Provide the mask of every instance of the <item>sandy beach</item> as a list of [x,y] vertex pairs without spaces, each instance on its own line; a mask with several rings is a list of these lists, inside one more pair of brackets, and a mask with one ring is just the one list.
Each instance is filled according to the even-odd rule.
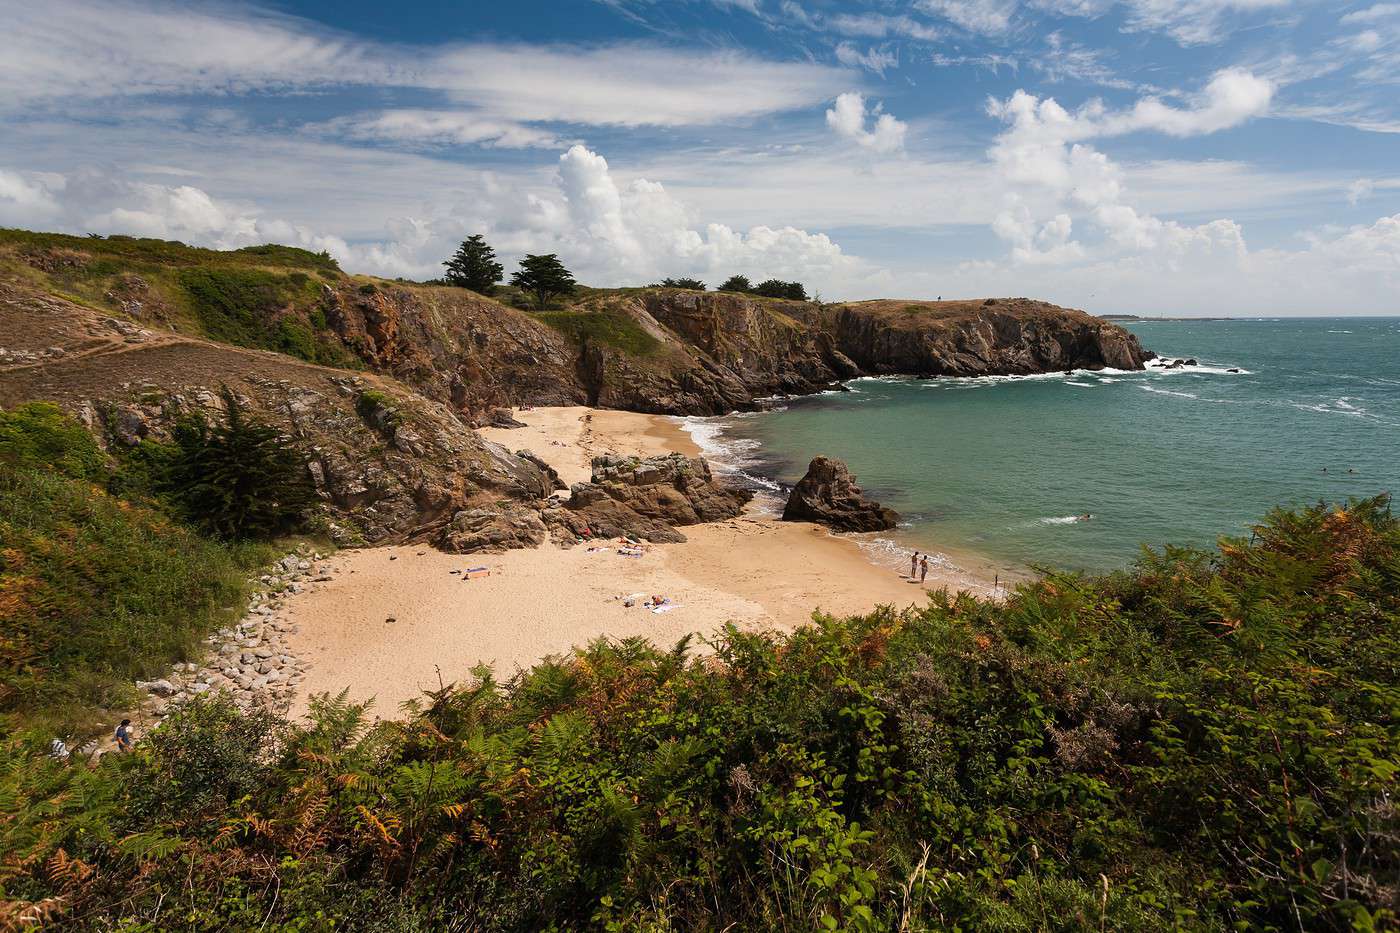
[[[345,690],[356,700],[375,698],[375,713],[388,717],[423,691],[468,678],[473,667],[486,662],[503,678],[546,657],[599,638],[644,636],[667,648],[689,632],[704,638],[730,622],[742,628],[791,629],[808,621],[816,610],[838,615],[867,611],[879,605],[922,605],[929,590],[979,582],[961,572],[933,568],[925,585],[912,584],[894,568],[871,563],[856,541],[807,523],[784,523],[753,510],[733,520],[684,528],[686,543],[649,546],[641,558],[619,556],[616,549],[560,548],[551,544],[499,554],[449,555],[419,545],[341,551],[325,564],[332,580],[286,598],[284,615],[298,626],[287,646],[311,666],[291,709],[294,716],[303,713],[310,694]],[[589,479],[591,457],[605,453],[650,455],[675,451],[695,456],[700,450],[678,423],[665,417],[574,407],[517,411],[524,428],[482,430],[482,435],[513,450],[530,449],[556,469],[566,483]],[[670,600],[665,612],[654,612],[640,605],[652,593]],[[465,579],[462,570],[485,566],[490,575]]]

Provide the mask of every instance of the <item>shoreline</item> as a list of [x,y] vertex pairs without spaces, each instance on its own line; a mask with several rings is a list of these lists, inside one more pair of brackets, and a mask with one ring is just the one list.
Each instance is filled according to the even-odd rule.
[[[1004,597],[1014,585],[1036,578],[1031,568],[961,547],[949,547],[944,541],[933,544],[912,534],[903,526],[888,531],[844,534],[840,538],[856,544],[869,562],[880,568],[897,572],[907,565],[909,552],[916,550],[930,555],[943,575],[961,580],[959,585],[950,589],[968,590],[984,597]],[[761,450],[758,443],[726,435],[729,422],[736,414],[712,416],[666,416],[688,436],[718,474],[739,477],[739,483],[755,491],[755,498],[749,507],[776,521],[781,514],[784,497],[790,489],[790,482],[762,468],[772,462],[749,458],[735,449],[735,440],[741,442],[743,449]],[[803,396],[792,400],[802,404],[811,402],[816,396]],[[751,417],[766,412],[745,412],[742,417]],[[902,377],[860,377],[873,379],[906,378]]]
[[[894,565],[873,562],[858,536],[834,535],[819,525],[778,521],[752,506],[735,519],[681,528],[687,542],[646,546],[641,557],[623,557],[608,542],[564,548],[551,544],[494,554],[449,554],[415,545],[342,551],[325,561],[326,582],[287,597],[281,612],[290,623],[289,651],[309,664],[292,702],[291,715],[305,715],[310,694],[346,690],[353,702],[374,697],[377,715],[392,716],[402,704],[444,684],[465,681],[480,663],[491,664],[499,679],[599,638],[644,637],[666,650],[686,635],[698,636],[691,650],[705,651],[703,640],[730,623],[745,631],[789,631],[809,622],[816,611],[839,616],[868,612],[883,604],[900,610],[925,605],[929,593],[940,588],[989,592],[991,583],[961,569],[932,565],[925,585],[912,582]],[[514,410],[525,428],[481,428],[483,438],[513,450],[529,449],[556,468],[565,484],[589,478],[591,457],[606,453],[648,456],[673,452],[701,456],[701,445],[683,425],[669,417],[575,407]],[[658,613],[640,605],[649,594],[670,600]],[[489,573],[467,578],[462,571],[483,566]]]

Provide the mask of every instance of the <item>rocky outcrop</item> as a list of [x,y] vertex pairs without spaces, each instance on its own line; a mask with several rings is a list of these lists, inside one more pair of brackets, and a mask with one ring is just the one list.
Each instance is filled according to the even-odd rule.
[[0,407],[40,398],[63,405],[110,447],[169,439],[174,425],[187,414],[221,417],[221,386],[228,386],[249,410],[278,427],[289,440],[308,454],[313,478],[329,515],[331,533],[339,543],[373,543],[438,536],[458,513],[506,500],[529,503],[551,496],[559,482],[538,460],[523,458],[483,439],[449,406],[410,391],[390,379],[312,365],[282,355],[153,332],[107,318],[83,306],[48,296],[36,296],[0,282],[0,344],[24,347],[40,340],[65,350],[41,363],[0,368]]
[[1119,326],[1085,313],[1023,298],[941,302],[871,301],[838,306],[831,314],[829,326],[837,344],[865,373],[931,376],[1021,375],[1075,369],[1113,368],[1139,371],[1153,354],[1142,349],[1135,336]]
[[840,531],[863,532],[893,529],[900,518],[895,511],[866,498],[843,461],[818,455],[812,460],[806,474],[794,487],[782,515],[784,521],[809,521],[821,523]]
[[524,505],[511,505],[504,507],[478,507],[456,513],[437,543],[444,550],[458,553],[499,552],[512,549],[536,547],[544,542],[548,533],[539,511]]
[[704,459],[673,454],[647,458],[605,456],[592,459],[591,482],[574,484],[563,508],[544,514],[554,530],[556,538],[569,543],[580,538],[625,536],[653,541],[679,541],[685,538],[673,528],[735,517],[752,494],[717,483]]

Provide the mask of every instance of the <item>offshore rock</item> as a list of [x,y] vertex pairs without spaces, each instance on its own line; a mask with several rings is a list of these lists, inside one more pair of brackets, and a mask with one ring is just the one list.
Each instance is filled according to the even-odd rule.
[[782,516],[784,521],[811,521],[821,523],[840,531],[864,532],[893,529],[899,520],[898,513],[864,497],[844,462],[836,459],[819,456],[812,460],[805,476],[794,487]]

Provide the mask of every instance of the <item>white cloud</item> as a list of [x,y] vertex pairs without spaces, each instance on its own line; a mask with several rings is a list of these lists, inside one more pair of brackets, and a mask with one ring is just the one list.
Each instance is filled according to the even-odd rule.
[[925,12],[943,17],[958,26],[972,32],[993,35],[1004,33],[1009,29],[1012,17],[1018,6],[1017,0],[917,0],[915,7]]
[[1369,178],[1363,178],[1353,181],[1347,188],[1347,200],[1350,205],[1355,206],[1371,197],[1375,189],[1375,182]]
[[882,110],[879,104],[868,111],[874,122],[871,129],[866,129],[867,108],[863,96],[855,91],[838,95],[833,108],[826,111],[826,123],[840,137],[853,141],[862,148],[878,154],[891,154],[902,150],[908,125]]
[[341,117],[306,127],[310,131],[344,136],[353,139],[389,141],[413,145],[463,145],[480,144],[502,148],[556,148],[559,140],[551,133],[515,122],[465,111],[413,109],[394,109],[375,113]]
[[374,43],[333,33],[306,21],[254,7],[235,8],[124,0],[52,0],[43,4],[11,4],[6,11],[6,53],[0,57],[0,97],[11,107],[63,99],[94,100],[117,96],[276,93],[348,86],[424,89],[441,93],[486,115],[521,123],[545,121],[617,126],[710,124],[810,105],[832,97],[851,77],[844,70],[807,62],[772,62],[740,52],[669,48],[640,42],[592,46],[465,44],[412,47]]
[[441,262],[468,232],[484,232],[507,261],[528,252],[557,252],[581,280],[607,285],[642,284],[664,276],[693,275],[709,279],[736,274],[797,279],[830,293],[859,294],[880,290],[888,281],[881,269],[845,253],[829,236],[786,225],[757,224],[743,231],[721,223],[697,223],[690,210],[659,183],[642,178],[619,183],[604,157],[578,144],[561,155],[552,184],[542,188],[487,176],[468,189],[442,189],[442,196],[409,214],[389,214],[357,241],[272,214],[257,205],[218,197],[193,184],[157,184],[90,169],[64,175],[0,171],[0,223],[84,233],[115,233],[166,238],[223,249],[273,242],[330,252],[348,270],[394,277],[425,278],[440,275]]
[[857,37],[882,38],[902,38],[926,42],[941,39],[944,31],[907,15],[890,15],[872,12],[855,14],[845,13],[822,17],[807,13],[789,1],[783,8],[789,15],[800,14],[798,21],[812,28],[825,28],[842,35]]
[[1340,22],[1345,24],[1364,23],[1369,23],[1392,17],[1400,17],[1400,3],[1379,3],[1365,9],[1351,12],[1342,16]]
[[872,47],[862,53],[857,46],[850,42],[842,42],[837,45],[835,52],[837,59],[840,63],[849,67],[859,67],[883,76],[887,69],[897,66],[899,61],[897,54],[889,49]]
[[19,226],[49,222],[61,212],[55,192],[51,187],[53,181],[46,182],[42,177],[35,176],[27,177],[17,172],[0,169],[0,226]]
[[1216,74],[1188,108],[1173,108],[1154,97],[1142,99],[1130,109],[1112,112],[1096,100],[1071,113],[1051,98],[1040,99],[1020,89],[1007,100],[989,102],[988,113],[1010,124],[990,149],[991,160],[1013,190],[1007,207],[993,224],[993,231],[1009,244],[1013,261],[1024,262],[1071,259],[1089,254],[1081,244],[1069,239],[1074,211],[1095,222],[1104,237],[1099,253],[1152,253],[1175,259],[1193,253],[1239,253],[1245,248],[1241,229],[1231,220],[1219,220],[1195,227],[1161,219],[1126,202],[1122,170],[1108,156],[1087,144],[1087,140],[1149,130],[1176,136],[1205,135],[1237,125],[1268,110],[1273,85],[1246,72],[1227,69]]

